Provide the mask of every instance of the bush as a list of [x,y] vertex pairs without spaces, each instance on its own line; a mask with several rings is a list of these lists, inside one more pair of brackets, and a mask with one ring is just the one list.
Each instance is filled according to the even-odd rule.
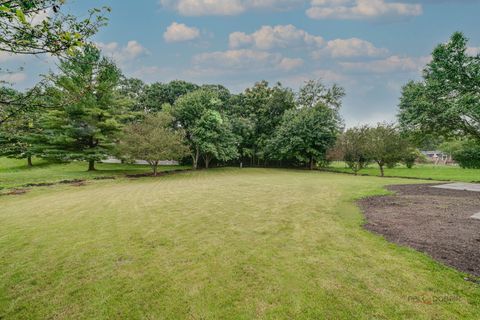
[[457,161],[462,168],[480,169],[480,145],[473,142],[469,142],[464,145],[461,149],[456,151],[453,155],[454,160]]

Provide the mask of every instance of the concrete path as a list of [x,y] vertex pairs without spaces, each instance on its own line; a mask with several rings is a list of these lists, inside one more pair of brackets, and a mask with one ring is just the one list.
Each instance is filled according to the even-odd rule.
[[[460,190],[469,191],[480,192],[480,184],[468,183],[451,183],[449,184],[445,184],[441,185],[433,186],[433,188],[437,188],[455,190]],[[480,212],[470,217],[474,219],[480,220]]]
[[480,184],[470,183],[448,183],[450,184],[446,184],[434,186],[432,187],[437,188],[455,190],[460,190],[469,191],[480,192]]

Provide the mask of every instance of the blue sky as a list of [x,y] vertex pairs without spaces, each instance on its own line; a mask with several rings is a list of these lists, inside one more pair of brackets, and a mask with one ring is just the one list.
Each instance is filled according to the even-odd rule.
[[[273,83],[278,81],[295,89],[308,79],[322,79],[328,83],[337,83],[345,88],[347,92],[342,112],[348,126],[394,119],[402,85],[409,80],[418,78],[435,45],[447,40],[454,31],[463,31],[470,39],[471,53],[477,53],[480,46],[479,21],[480,1],[472,0],[457,1],[441,0],[247,0],[140,0],[136,1],[116,0],[67,0],[67,9],[79,16],[85,15],[89,7],[111,6],[110,23],[95,36],[94,41],[103,49],[105,54],[115,59],[126,75],[142,79],[147,82],[181,79],[198,83],[221,83],[237,93],[263,79]],[[38,75],[56,67],[53,58],[0,57],[0,62],[11,69],[22,65],[23,70],[4,76],[4,80],[12,80],[18,88],[30,88],[38,79]]]

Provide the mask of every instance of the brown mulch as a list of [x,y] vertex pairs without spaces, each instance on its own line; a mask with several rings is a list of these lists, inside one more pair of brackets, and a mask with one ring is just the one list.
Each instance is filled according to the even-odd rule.
[[480,212],[480,193],[460,190],[451,190],[432,188],[432,184],[421,184],[419,185],[399,185],[389,186],[388,190],[395,191],[396,195],[372,197],[360,200],[359,205],[363,210],[367,220],[365,228],[376,233],[383,235],[389,241],[414,248],[429,255],[438,261],[462,271],[480,277],[480,221],[470,218],[476,213]]

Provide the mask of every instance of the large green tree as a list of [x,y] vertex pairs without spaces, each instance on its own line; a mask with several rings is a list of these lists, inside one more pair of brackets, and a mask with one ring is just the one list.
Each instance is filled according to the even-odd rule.
[[336,111],[319,102],[318,104],[312,107],[306,107],[287,111],[283,117],[282,121],[275,133],[274,137],[270,140],[269,147],[270,152],[273,158],[280,160],[295,161],[306,164],[313,170],[317,162],[326,159],[326,154],[329,149],[335,145],[336,139],[341,129],[341,122]]
[[455,33],[447,43],[438,45],[432,53],[432,60],[424,70],[423,80],[418,82],[410,82],[404,87],[399,107],[400,111],[399,116],[400,123],[405,130],[416,133],[441,135],[445,137],[463,137],[468,136],[480,142],[480,56],[473,56],[468,54],[468,41],[462,33]]
[[199,167],[199,161],[202,157],[207,168],[213,158],[222,161],[227,161],[236,158],[238,154],[238,147],[239,141],[233,131],[232,125],[224,111],[224,103],[220,98],[217,90],[213,91],[209,89],[200,89],[180,97],[173,106],[171,111],[178,123],[186,132],[186,137],[190,147],[193,165],[195,169]]
[[49,77],[52,87],[49,93],[51,105],[42,121],[46,135],[46,156],[64,160],[84,160],[89,162],[88,170],[95,170],[95,161],[103,159],[109,155],[121,126],[119,120],[123,113],[117,92],[121,75],[119,70],[112,61],[103,57],[98,49],[92,46],[86,46],[83,50],[79,51],[70,59],[63,59],[59,66],[60,72]]
[[209,169],[210,162],[214,159],[225,162],[234,159],[238,157],[238,145],[239,141],[236,135],[233,133],[231,125],[227,118],[215,110],[206,110],[198,121],[197,120],[192,130],[192,139],[196,149],[204,160],[205,168]]

